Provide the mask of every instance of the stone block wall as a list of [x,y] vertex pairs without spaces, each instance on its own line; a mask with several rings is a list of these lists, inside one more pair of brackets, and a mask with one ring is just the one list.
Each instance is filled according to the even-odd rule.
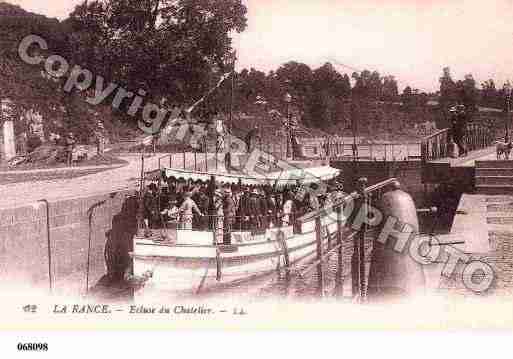
[[43,202],[35,203],[31,206],[0,210],[0,285],[4,288],[34,288],[49,290],[51,278],[54,294],[81,295],[94,286],[104,275],[121,276],[129,264],[129,253],[132,243],[132,237],[136,231],[136,219],[137,203],[130,192],[117,192],[86,197],[50,202],[48,206],[50,234],[49,239],[47,233],[47,205]]

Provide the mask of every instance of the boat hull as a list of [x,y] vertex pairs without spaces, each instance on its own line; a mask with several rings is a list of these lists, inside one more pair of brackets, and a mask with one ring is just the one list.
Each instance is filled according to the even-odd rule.
[[[150,240],[135,239],[133,257],[135,277],[147,277],[146,283],[135,292],[135,299],[141,301],[157,300],[161,298],[198,297],[231,293],[242,295],[254,296],[256,288],[262,283],[289,274],[291,269],[298,264],[315,258],[317,244],[315,231],[306,231],[302,234],[293,234],[292,227],[269,230],[266,235],[245,243],[239,243],[232,246],[222,246],[193,244],[174,244],[156,243]],[[337,225],[331,221],[323,226],[323,239],[327,241],[326,232],[335,233]],[[189,232],[188,236],[194,236],[195,232]],[[212,242],[214,237],[211,233]]]

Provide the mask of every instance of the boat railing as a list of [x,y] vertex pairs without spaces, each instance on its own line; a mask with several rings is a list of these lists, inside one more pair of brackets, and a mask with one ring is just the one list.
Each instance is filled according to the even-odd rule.
[[201,216],[194,214],[182,214],[177,218],[166,220],[162,218],[160,229],[169,229],[203,231],[219,231],[224,229],[230,232],[249,232],[255,235],[259,234],[271,229],[290,226],[294,226],[298,219],[302,214],[302,212],[298,212],[284,213],[280,211],[273,214],[261,215],[248,215],[230,216],[205,214]]
[[[275,238],[280,244],[280,251],[285,263],[286,280],[289,281],[293,273],[297,273],[300,278],[316,269],[317,282],[316,293],[321,297],[326,295],[326,283],[325,270],[328,266],[328,262],[335,254],[337,257],[334,296],[343,296],[344,272],[344,252],[349,244],[353,246],[351,266],[352,286],[352,296],[359,302],[365,301],[367,284],[366,271],[366,244],[371,237],[370,215],[373,204],[381,200],[382,194],[400,189],[400,182],[394,177],[376,184],[369,186],[366,177],[358,180],[358,189],[354,193],[348,194],[319,210],[303,214],[298,212],[288,213],[277,211],[267,215],[256,215],[232,216],[227,221],[227,217],[210,213],[196,218],[192,216],[182,222],[191,230],[198,221],[202,221],[203,230],[214,233],[214,241],[213,245],[216,249],[217,279],[221,281],[223,270],[223,253],[233,253],[246,246],[264,243],[266,241],[256,241],[250,237],[247,242],[239,243],[231,243],[232,237],[226,242],[226,236],[238,231],[264,232],[270,227],[276,229]],[[288,257],[288,247],[283,228],[292,226],[301,228],[305,223],[315,223],[308,227],[315,237],[315,245],[314,259],[308,263],[290,263]],[[349,204],[352,209],[350,213],[346,213]],[[288,221],[283,220],[286,216],[290,216]],[[330,220],[326,221],[328,215]]]
[[[358,190],[348,195],[331,205],[314,212],[303,218],[306,221],[315,221],[316,245],[317,254],[315,261],[302,270],[303,275],[317,268],[318,283],[317,292],[319,296],[324,296],[324,267],[327,261],[336,253],[338,258],[335,291],[335,295],[342,295],[343,289],[343,256],[344,244],[351,240],[353,244],[352,279],[353,288],[352,292],[357,301],[365,301],[366,295],[365,242],[370,230],[369,219],[370,208],[374,202],[380,201],[383,194],[391,190],[400,190],[400,182],[395,178],[391,178],[376,184],[369,186],[366,177],[358,180]],[[336,213],[337,231],[332,235],[326,230],[322,230],[322,218],[331,213]],[[350,204],[351,212],[347,214],[346,207]],[[360,216],[359,220],[355,221],[356,216]],[[355,227],[355,222],[359,222]]]

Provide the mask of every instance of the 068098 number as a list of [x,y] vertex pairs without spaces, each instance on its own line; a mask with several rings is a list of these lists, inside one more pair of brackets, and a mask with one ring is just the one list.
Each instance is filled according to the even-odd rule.
[[17,347],[18,351],[48,351],[48,344],[46,343],[18,343]]

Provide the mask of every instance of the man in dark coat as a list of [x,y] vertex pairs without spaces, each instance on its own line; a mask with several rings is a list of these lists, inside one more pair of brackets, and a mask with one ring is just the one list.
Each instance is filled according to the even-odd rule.
[[467,156],[468,152],[465,145],[465,139],[467,123],[467,118],[464,106],[458,106],[450,109],[451,115],[451,129],[453,141],[458,145],[459,156]]
[[275,226],[278,226],[277,215],[277,203],[275,199],[272,194],[272,190],[271,189],[267,189],[265,193],[265,198],[269,215],[269,219],[268,224],[269,226],[271,223]]
[[270,216],[271,214],[270,210],[269,209],[266,196],[262,193],[260,193],[259,196],[259,201],[261,214],[261,218],[260,222],[261,226],[263,229],[267,229],[271,220]]
[[160,213],[158,206],[158,195],[157,193],[158,187],[153,183],[148,186],[143,198],[144,214],[144,218],[145,224],[147,229],[154,227],[158,224]]
[[253,232],[261,227],[260,219],[261,215],[261,209],[258,190],[255,187],[251,193],[248,203],[248,215],[250,219],[250,228]]
[[233,226],[235,222],[236,212],[236,205],[230,188],[224,188],[223,209],[223,213],[224,217],[223,226],[224,224],[223,233],[223,244],[227,245],[231,244],[231,235]]
[[[194,199],[198,206],[200,210],[203,214],[208,214],[210,211],[210,199],[207,193],[208,191],[208,187],[205,183],[196,193]],[[198,218],[198,224],[200,230],[204,230],[208,229],[209,221],[209,217],[203,216]]]
[[250,228],[250,218],[249,207],[250,193],[248,188],[246,187],[243,192],[240,199],[238,209],[237,216],[239,217],[240,223],[240,228],[245,230],[249,230]]

